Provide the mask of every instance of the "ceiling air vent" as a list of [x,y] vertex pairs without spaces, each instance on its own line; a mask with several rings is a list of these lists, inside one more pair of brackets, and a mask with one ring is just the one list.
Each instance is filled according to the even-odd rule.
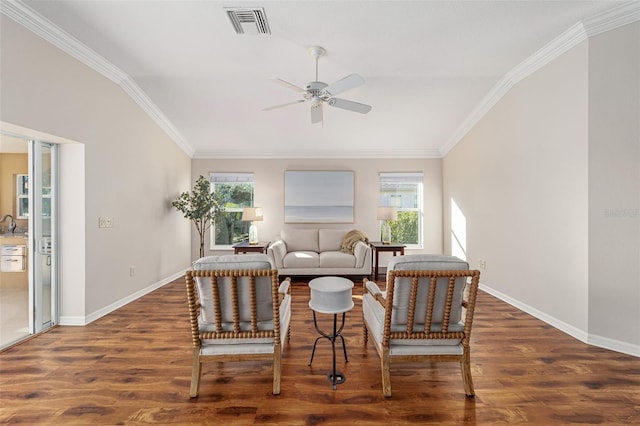
[[266,15],[263,8],[226,8],[227,14],[237,34],[270,34],[270,30],[267,22]]

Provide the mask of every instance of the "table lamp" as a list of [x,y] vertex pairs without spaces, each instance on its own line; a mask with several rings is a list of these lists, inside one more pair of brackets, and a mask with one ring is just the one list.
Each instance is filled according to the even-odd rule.
[[395,221],[397,218],[397,211],[396,207],[379,206],[377,212],[377,219],[382,221],[381,228],[381,242],[384,244],[391,244],[391,232],[390,221]]
[[263,215],[261,207],[250,207],[243,209],[242,218],[243,221],[250,221],[251,223],[249,230],[249,244],[258,244],[258,232],[256,227],[253,222],[263,220]]

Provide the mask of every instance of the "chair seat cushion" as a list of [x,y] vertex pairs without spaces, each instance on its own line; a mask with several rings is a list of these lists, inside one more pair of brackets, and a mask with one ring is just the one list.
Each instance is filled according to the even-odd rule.
[[201,348],[200,353],[202,355],[236,355],[259,354],[270,354],[274,353],[274,348],[273,339],[267,342],[253,342],[252,339],[239,339],[239,341],[233,343],[225,344],[206,345]]
[[[400,344],[393,341],[390,342],[390,356],[409,355],[417,356],[420,355],[462,355],[464,351],[461,344],[453,345],[426,344],[423,340],[422,343],[414,345],[406,345],[407,340],[402,340]],[[430,342],[434,342],[431,339]]]

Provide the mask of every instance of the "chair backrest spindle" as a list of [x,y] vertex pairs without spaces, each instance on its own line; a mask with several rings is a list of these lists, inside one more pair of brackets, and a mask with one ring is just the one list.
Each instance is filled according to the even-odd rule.
[[211,278],[212,292],[215,317],[214,321],[215,325],[218,330],[222,328],[222,318],[221,309],[220,296],[218,282],[218,277],[212,274],[208,274]]
[[[392,270],[388,272],[387,294],[385,315],[384,334],[383,340],[396,338],[429,339],[461,339],[470,332],[469,302],[463,295],[469,278],[477,285],[476,271],[464,270],[444,270],[422,271]],[[475,301],[476,288],[473,292],[470,298]],[[398,331],[397,326],[402,326],[403,332]]]
[[[447,333],[449,328],[450,320],[450,316],[452,308],[453,298],[455,287],[455,277],[449,277],[447,290],[447,294],[446,298],[442,324],[442,332]],[[461,292],[464,291],[464,285],[461,290]]]

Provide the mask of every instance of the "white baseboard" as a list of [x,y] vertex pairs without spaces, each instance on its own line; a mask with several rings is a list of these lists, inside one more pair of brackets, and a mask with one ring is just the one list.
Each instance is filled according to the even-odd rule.
[[625,342],[623,342],[605,337],[592,334],[590,333],[589,338],[587,343],[591,345],[611,350],[638,357],[640,357],[640,345],[635,345]]
[[88,324],[145,295],[183,276],[186,270],[178,272],[171,276],[154,283],[147,287],[136,292],[84,317],[80,316],[60,316],[58,325],[74,326],[83,326]]
[[57,325],[72,326],[82,326],[86,325],[85,321],[85,317],[81,316],[60,316],[59,320]]
[[635,356],[640,358],[640,345],[635,345],[601,336],[591,335],[587,332],[564,322],[541,311],[506,295],[484,284],[480,284],[479,288],[489,294],[529,314],[541,320],[559,330],[587,344]]

